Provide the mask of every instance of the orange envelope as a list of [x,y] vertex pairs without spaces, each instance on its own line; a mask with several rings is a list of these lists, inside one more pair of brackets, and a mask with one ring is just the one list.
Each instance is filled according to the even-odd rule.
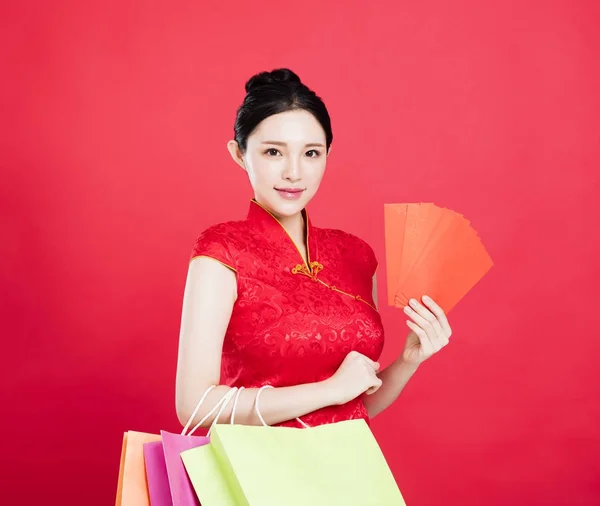
[[403,308],[411,297],[420,300],[425,293],[431,297],[448,313],[474,286],[492,267],[493,263],[475,230],[471,226],[469,221],[460,214],[448,209],[439,207],[431,203],[404,203],[400,204],[385,204],[384,209],[388,305]]

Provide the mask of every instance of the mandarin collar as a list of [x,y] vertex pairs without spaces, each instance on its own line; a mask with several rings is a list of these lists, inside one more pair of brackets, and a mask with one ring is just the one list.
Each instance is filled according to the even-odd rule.
[[[268,239],[274,242],[280,243],[288,251],[290,251],[290,264],[294,263],[294,265],[301,263],[307,265],[300,251],[287,231],[277,218],[266,208],[254,199],[251,199],[248,212],[247,219],[252,225],[263,231]],[[315,237],[315,231],[309,216],[307,210],[303,208],[302,213],[306,226],[307,242],[307,251],[309,264],[317,259],[318,252]]]

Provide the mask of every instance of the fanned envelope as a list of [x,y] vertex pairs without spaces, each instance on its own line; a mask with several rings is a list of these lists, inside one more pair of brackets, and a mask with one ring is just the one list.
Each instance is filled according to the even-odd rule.
[[420,300],[423,295],[431,296],[447,313],[465,296],[492,267],[493,263],[478,235],[466,218],[457,212],[428,203],[405,203],[401,204],[384,204],[388,305],[401,308],[408,304],[410,297]]

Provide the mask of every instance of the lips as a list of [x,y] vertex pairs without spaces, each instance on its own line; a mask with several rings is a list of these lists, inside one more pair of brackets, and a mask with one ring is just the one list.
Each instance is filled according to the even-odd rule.
[[294,200],[299,198],[306,189],[294,188],[275,188],[275,189],[281,197],[287,200]]

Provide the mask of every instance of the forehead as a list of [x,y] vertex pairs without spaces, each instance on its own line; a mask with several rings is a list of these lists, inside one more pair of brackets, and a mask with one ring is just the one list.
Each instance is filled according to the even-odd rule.
[[318,142],[325,143],[325,132],[316,118],[310,112],[303,110],[292,110],[270,116],[261,122],[256,129],[251,137],[254,137],[256,141],[261,142],[268,140],[273,140],[290,143],[297,142],[307,143],[312,142]]

